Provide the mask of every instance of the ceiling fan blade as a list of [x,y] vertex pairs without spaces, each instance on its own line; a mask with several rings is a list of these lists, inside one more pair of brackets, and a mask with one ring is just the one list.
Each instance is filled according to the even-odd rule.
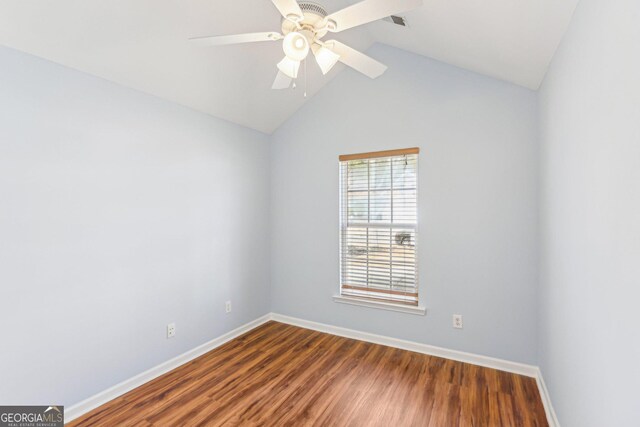
[[192,42],[198,45],[205,46],[217,46],[246,43],[269,41],[276,41],[282,39],[283,36],[279,33],[275,32],[260,32],[256,33],[251,33],[232,35],[200,37],[188,39]]
[[283,17],[287,18],[291,15],[301,18],[304,16],[302,11],[297,1],[295,0],[272,0],[273,3],[279,11]]
[[419,7],[423,4],[423,0],[365,0],[326,16],[326,21],[335,23],[335,27],[328,26],[329,31],[338,32],[388,17],[392,15],[408,11]]
[[377,78],[385,72],[387,68],[387,66],[360,52],[346,45],[335,40],[325,41],[324,45],[338,55],[339,55],[339,61],[364,74],[373,79]]
[[294,80],[279,70],[276,76],[276,77],[272,86],[272,89],[288,89],[292,82]]

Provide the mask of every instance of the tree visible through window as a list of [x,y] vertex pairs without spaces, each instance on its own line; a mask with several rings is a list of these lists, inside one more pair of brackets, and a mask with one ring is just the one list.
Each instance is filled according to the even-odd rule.
[[413,305],[418,305],[416,252],[417,208],[417,174],[418,148],[340,156],[340,214],[341,254],[341,295]]

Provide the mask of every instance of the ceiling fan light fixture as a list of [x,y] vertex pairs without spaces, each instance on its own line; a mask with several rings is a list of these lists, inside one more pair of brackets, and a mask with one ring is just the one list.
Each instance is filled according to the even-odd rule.
[[338,54],[323,46],[318,45],[314,45],[313,49],[312,49],[316,60],[323,74],[324,75],[328,73],[335,65],[338,61],[340,57]]
[[297,77],[300,65],[300,61],[293,60],[286,56],[277,64],[278,69],[284,74],[293,79],[296,79]]
[[305,59],[308,54],[309,50],[309,43],[306,37],[302,34],[298,32],[291,32],[284,38],[283,45],[283,49],[286,56],[291,60],[299,62]]
[[[270,0],[283,18],[281,22],[281,32],[262,32],[232,35],[201,37],[192,38],[192,42],[205,46],[216,46],[282,40],[282,46],[285,56],[278,64],[279,73],[271,88],[282,89],[296,85],[290,81],[298,77],[300,65],[309,56],[309,50],[313,50],[315,58],[323,74],[328,74],[338,61],[373,79],[383,74],[388,67],[374,59],[336,40],[322,41],[329,32],[339,32],[403,13],[421,6],[425,0],[352,0],[348,3],[355,3],[330,14],[313,0]],[[307,76],[305,61],[305,83]]]

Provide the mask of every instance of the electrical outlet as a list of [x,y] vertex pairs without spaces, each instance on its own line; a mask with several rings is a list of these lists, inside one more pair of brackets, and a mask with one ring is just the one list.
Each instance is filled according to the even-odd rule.
[[176,332],[176,328],[175,323],[171,323],[167,325],[167,338],[172,338],[175,336]]
[[232,301],[227,301],[225,305],[225,307],[226,313],[230,313],[232,309],[231,302]]
[[462,329],[463,327],[463,316],[458,314],[454,314],[453,317],[453,327],[457,329]]

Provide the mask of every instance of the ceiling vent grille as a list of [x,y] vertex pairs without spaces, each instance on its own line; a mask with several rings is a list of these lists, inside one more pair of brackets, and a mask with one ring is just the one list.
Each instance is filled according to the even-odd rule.
[[384,18],[384,20],[393,24],[405,27],[408,27],[406,20],[404,17],[392,15],[386,18]]

